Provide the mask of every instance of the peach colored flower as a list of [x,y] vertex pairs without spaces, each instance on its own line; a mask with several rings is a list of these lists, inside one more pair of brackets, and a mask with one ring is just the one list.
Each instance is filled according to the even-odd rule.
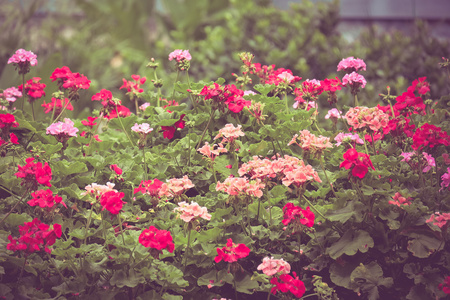
[[195,186],[186,174],[183,178],[173,178],[168,180],[167,183],[163,183],[159,192],[159,196],[162,197],[162,196],[171,197],[181,196],[184,192]]
[[265,184],[259,179],[249,181],[246,177],[229,177],[222,183],[219,181],[216,186],[216,190],[225,192],[231,196],[240,195],[244,195],[253,196],[261,198],[263,194],[261,190],[265,188]]
[[299,135],[295,134],[292,139],[288,144],[289,145],[296,144],[300,147],[305,151],[308,151],[315,155],[320,155],[324,150],[328,148],[332,148],[334,146],[330,142],[330,138],[319,135],[318,137],[311,133],[307,130],[301,130]]
[[393,201],[391,200],[387,203],[391,204],[399,206],[397,207],[402,207],[402,205],[410,205],[411,203],[412,198],[406,198],[402,196],[398,191],[393,197]]
[[229,151],[225,148],[224,148],[222,143],[211,145],[210,146],[208,142],[205,142],[205,145],[197,150],[199,152],[213,161],[220,153],[225,153]]
[[389,115],[385,113],[377,107],[370,108],[366,107],[355,107],[349,109],[345,116],[349,125],[353,127],[353,129],[370,129],[374,132],[377,132],[387,126],[389,122]]
[[225,127],[219,130],[219,134],[214,137],[214,139],[222,138],[222,143],[228,143],[226,142],[232,143],[233,141],[241,136],[245,136],[244,132],[241,131],[242,126],[240,125],[239,124],[236,128],[233,124],[226,124]]
[[207,212],[207,208],[205,207],[200,207],[196,202],[192,202],[189,204],[183,201],[178,203],[179,207],[175,208],[173,212],[178,212],[181,214],[176,217],[180,217],[183,221],[188,222],[197,220],[198,218],[202,218],[206,220],[210,220],[211,219],[211,215]]

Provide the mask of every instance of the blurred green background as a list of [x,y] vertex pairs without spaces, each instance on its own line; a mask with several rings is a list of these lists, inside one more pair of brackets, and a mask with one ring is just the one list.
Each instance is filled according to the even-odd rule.
[[[362,73],[369,83],[360,96],[362,104],[375,105],[379,100],[378,93],[386,91],[386,85],[391,86],[393,94],[402,93],[412,81],[426,75],[432,86],[432,96],[436,97],[450,92],[445,73],[437,67],[443,56],[449,57],[449,39],[432,36],[429,22],[420,19],[412,20],[415,24],[408,34],[400,31],[386,30],[376,25],[362,27],[357,36],[350,39],[338,29],[341,19],[339,1],[298,1],[291,3],[288,9],[281,9],[268,0],[243,1],[239,0],[134,0],[120,1],[98,0],[34,0],[22,1],[0,0],[0,89],[21,85],[21,80],[11,65],[7,65],[8,58],[20,47],[38,54],[38,66],[33,68],[27,79],[33,76],[41,77],[43,82],[47,84],[45,101],[50,100],[52,92],[56,90],[56,84],[50,82],[49,76],[56,67],[68,66],[72,71],[84,74],[92,81],[91,88],[83,93],[74,115],[85,114],[95,105],[89,98],[103,88],[111,90],[116,97],[126,100],[124,91],[118,89],[122,84],[122,78],[131,79],[131,74],[138,74],[152,80],[154,71],[145,67],[153,56],[159,63],[158,76],[164,80],[163,95],[170,96],[176,76],[175,65],[166,58],[175,49],[189,49],[192,56],[190,75],[192,80],[215,80],[221,76],[229,83],[233,82],[232,72],[239,73],[240,63],[237,54],[247,50],[255,55],[255,62],[291,69],[294,74],[305,79],[321,79],[337,77],[336,67],[341,59],[350,56],[361,58],[367,63],[367,71]],[[149,91],[154,89],[149,79],[145,88]]]

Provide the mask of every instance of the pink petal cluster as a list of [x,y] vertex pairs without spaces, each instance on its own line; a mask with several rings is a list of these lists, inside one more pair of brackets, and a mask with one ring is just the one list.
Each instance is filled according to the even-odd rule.
[[17,99],[18,98],[22,97],[22,92],[18,89],[15,87],[11,87],[4,90],[3,93],[0,93],[0,97],[3,98],[9,102],[15,102]]
[[345,86],[349,85],[352,87],[360,87],[364,88],[367,83],[364,77],[364,76],[361,75],[355,72],[351,72],[353,73],[347,74],[345,75],[342,80],[342,85]]
[[326,114],[325,119],[337,119],[342,118],[342,112],[335,108],[332,108],[332,109],[328,111],[327,116]]
[[239,124],[236,128],[233,124],[226,124],[225,127],[219,130],[219,134],[214,137],[214,139],[222,138],[222,143],[228,143],[226,142],[232,143],[233,141],[241,136],[245,136],[244,132],[241,131],[242,126],[240,125]]
[[399,206],[397,207],[402,207],[402,205],[410,205],[411,203],[412,198],[406,198],[402,196],[398,191],[393,197],[388,203],[391,204]]
[[277,78],[281,79],[284,82],[290,83],[295,80],[295,77],[290,73],[286,71],[283,72],[277,75]]
[[414,152],[402,152],[400,155],[404,157],[401,161],[409,162],[411,159],[416,153]]
[[445,213],[435,212],[436,213],[432,214],[428,220],[426,220],[426,223],[431,223],[432,221],[434,226],[435,225],[441,228],[445,226],[450,219],[450,213]]
[[15,53],[15,54],[11,56],[8,60],[8,64],[14,63],[19,64],[27,62],[29,62],[31,66],[33,66],[37,65],[38,61],[37,60],[37,55],[30,51],[27,51],[23,49],[18,49]]
[[318,137],[311,133],[307,130],[301,130],[299,135],[295,134],[292,139],[288,144],[289,145],[295,144],[302,148],[304,151],[308,151],[312,153],[320,153],[328,148],[332,148],[334,146],[330,142],[330,138],[319,135]]
[[193,220],[197,220],[198,218],[202,218],[206,220],[210,220],[211,219],[211,215],[207,212],[207,208],[199,206],[196,202],[192,202],[189,204],[183,201],[178,203],[179,207],[174,208],[174,212],[178,212],[180,213],[179,217],[184,221],[187,223]]
[[148,123],[144,123],[140,124],[135,123],[135,124],[132,128],[131,126],[131,130],[138,133],[147,134],[154,130],[152,129],[154,128],[150,128],[150,125]]
[[225,153],[229,151],[225,148],[224,148],[222,143],[211,145],[210,146],[208,142],[205,142],[205,145],[197,150],[199,152],[213,161],[214,161],[217,156],[221,153]]
[[[299,108],[299,104],[303,104],[306,102],[315,102],[320,94],[324,91],[324,90],[321,84],[321,81],[315,79],[309,80],[311,79],[306,79],[302,84],[300,87],[295,88],[294,93],[296,95],[295,102],[292,106],[296,109]],[[308,103],[308,105],[312,105],[310,104]]]
[[106,185],[100,185],[96,183],[92,183],[91,185],[87,185],[85,188],[86,192],[81,193],[82,196],[88,195],[90,194],[97,198],[97,199],[103,195],[105,193],[111,191],[117,192],[118,191],[114,189],[115,184],[110,182],[107,182]]
[[66,119],[65,117],[64,122],[60,122],[54,123],[47,127],[46,133],[60,137],[66,137],[64,138],[71,137],[76,137],[77,135],[76,133],[79,131],[78,128],[74,127],[74,122],[67,118]]
[[373,132],[377,132],[382,129],[388,126],[389,120],[389,115],[385,113],[377,107],[370,108],[366,107],[355,107],[349,109],[345,116],[349,125],[353,127],[354,130],[359,129],[363,129],[367,127],[371,129]]
[[216,190],[218,191],[222,191],[232,196],[237,195],[243,195],[254,196],[258,198],[261,198],[263,194],[261,190],[265,188],[265,184],[259,179],[249,181],[246,177],[229,177],[222,183],[217,181]]
[[151,106],[152,105],[148,102],[145,103],[139,106],[139,109],[143,111],[145,111],[147,107]]
[[262,262],[257,268],[257,270],[262,270],[263,273],[268,276],[272,276],[278,273],[285,274],[291,273],[290,272],[291,268],[290,264],[285,261],[282,259],[277,259],[266,257],[265,257]]
[[170,53],[168,58],[170,62],[171,61],[174,59],[178,62],[185,60],[190,61],[192,58],[189,52],[189,50],[185,50],[177,49]]
[[181,178],[173,178],[168,180],[167,183],[163,183],[160,190],[159,191],[159,196],[162,197],[162,196],[171,197],[181,196],[184,192],[194,187],[194,185],[187,175],[186,175]]
[[432,169],[432,167],[434,167],[436,166],[435,161],[435,159],[429,154],[425,152],[422,152],[423,156],[426,162],[426,166],[423,168],[422,172],[425,173]]
[[450,191],[450,167],[448,168],[447,169],[447,173],[443,174],[441,177],[442,182],[441,183],[441,190],[445,188],[446,187],[448,187]]
[[344,142],[354,142],[360,144],[364,144],[364,141],[360,138],[358,134],[346,133],[342,133],[342,132],[335,136],[334,140],[337,142],[336,145],[337,146],[341,145]]
[[366,65],[362,59],[351,57],[347,57],[349,58],[342,59],[339,63],[337,67],[337,71],[345,70],[343,71],[348,72],[363,70],[366,71]]

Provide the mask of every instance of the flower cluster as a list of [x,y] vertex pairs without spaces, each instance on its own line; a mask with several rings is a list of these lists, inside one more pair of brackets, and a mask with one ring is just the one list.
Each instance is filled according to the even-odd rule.
[[210,146],[208,142],[205,142],[205,145],[197,150],[199,152],[203,155],[210,159],[213,162],[218,155],[220,155],[220,153],[225,153],[229,151],[223,147],[223,144],[219,143],[219,145],[215,144]]
[[183,129],[185,126],[185,122],[183,119],[185,116],[185,114],[183,114],[179,117],[181,118],[173,124],[175,125],[169,126],[161,126],[161,130],[163,133],[163,137],[167,139],[171,139],[173,138],[175,133],[178,128]]
[[43,164],[40,162],[34,162],[34,157],[30,157],[26,159],[26,165],[22,166],[18,165],[18,170],[15,174],[17,178],[22,178],[21,185],[24,185],[32,190],[36,190],[38,185],[39,184],[51,187],[50,181],[52,178],[52,172],[47,162]]
[[48,247],[55,243],[56,238],[60,238],[62,234],[61,225],[59,224],[54,224],[51,230],[49,225],[41,223],[39,219],[35,218],[30,222],[24,222],[24,226],[19,226],[19,230],[20,236],[16,239],[9,235],[7,239],[11,242],[7,245],[7,249],[13,251],[24,251],[27,255],[38,251],[45,250],[45,252],[50,253],[52,250]]
[[44,113],[53,113],[54,110],[54,115],[57,116],[62,113],[63,107],[68,110],[73,111],[73,107],[68,98],[65,98],[64,100],[53,98],[52,97],[51,102],[47,103],[44,101],[42,105],[41,106],[45,108]]
[[55,205],[60,203],[65,207],[67,208],[66,204],[62,201],[62,196],[61,198],[58,194],[53,196],[53,192],[49,189],[45,190],[40,190],[31,193],[32,199],[27,202],[30,206],[37,206],[37,205],[42,208],[46,207],[50,209]]
[[139,186],[139,187],[134,189],[134,194],[140,192],[144,194],[150,195],[152,197],[160,197],[159,195],[163,182],[157,179],[152,180],[142,181],[141,182]]
[[9,58],[7,63],[15,65],[16,69],[19,69],[19,74],[25,74],[29,72],[30,66],[34,66],[38,63],[37,59],[37,55],[30,51],[27,51],[23,49],[19,49]]
[[205,96],[205,100],[211,100],[212,104],[212,109],[218,109],[224,111],[226,106],[231,111],[235,113],[241,112],[244,107],[250,107],[251,101],[243,99],[244,91],[240,90],[234,85],[227,85],[223,87],[216,83],[212,86],[205,86],[200,93],[200,95]]
[[387,126],[389,120],[389,116],[377,107],[370,108],[366,107],[360,107],[356,106],[349,109],[345,116],[349,125],[353,127],[354,130],[359,129],[369,129],[373,131],[373,132],[377,132]]
[[0,98],[2,98],[11,103],[16,101],[18,97],[19,98],[22,97],[22,92],[17,88],[15,87],[11,87],[4,90],[3,93],[0,93]]
[[328,78],[321,81],[321,86],[323,90],[323,91],[328,93],[328,97],[327,101],[328,101],[330,105],[332,105],[337,102],[337,98],[336,91],[342,89],[342,84],[341,80],[337,77],[334,78],[336,79],[328,79]]
[[234,140],[240,137],[241,136],[245,136],[244,132],[241,131],[242,126],[240,125],[239,124],[236,128],[233,124],[226,124],[224,128],[220,129],[218,134],[213,138],[215,139],[222,138],[221,144],[222,143],[226,143],[233,144]]
[[216,186],[216,190],[225,192],[231,196],[238,196],[242,195],[249,196],[253,196],[261,198],[263,194],[261,190],[265,188],[265,184],[259,179],[249,181],[246,177],[227,177],[222,184],[219,180]]
[[14,115],[8,113],[6,114],[0,114],[0,129],[3,136],[7,136],[9,133],[10,128],[14,128],[19,126],[19,124],[16,120]]
[[28,98],[28,101],[31,103],[42,97],[46,95],[45,91],[44,90],[46,86],[46,84],[40,82],[41,78],[37,77],[33,77],[33,78],[29,80],[25,83],[25,88],[24,85],[20,85],[18,88],[19,91],[26,94]]
[[121,100],[117,99],[118,98],[114,98],[110,90],[103,89],[98,93],[94,94],[91,99],[93,101],[101,101],[102,106],[103,104],[102,114],[105,118],[110,119],[117,118],[118,116],[125,117],[131,115],[131,113],[129,109],[121,104]]
[[200,218],[202,218],[206,220],[210,220],[211,219],[211,215],[207,212],[207,208],[205,207],[200,207],[196,202],[192,202],[189,204],[183,201],[178,203],[179,207],[174,208],[174,212],[180,213],[178,217],[182,219],[183,221],[187,223],[193,221],[193,222]]
[[[293,84],[301,80],[301,77],[293,76],[292,70],[281,68],[275,69],[275,65],[268,66],[264,65],[262,66],[258,63],[251,65],[251,69],[250,74],[254,74],[258,76],[262,84],[267,84],[269,85],[274,84],[278,86],[281,83],[286,83],[286,77],[289,76],[289,84]],[[285,75],[280,76],[278,75],[284,74]]]
[[337,134],[335,138],[333,139],[337,142],[336,145],[337,146],[341,145],[343,143],[352,143],[352,141],[355,145],[357,143],[362,145],[364,142],[359,136],[358,134],[354,133],[355,134],[349,133],[344,133],[340,132],[342,133]]
[[159,253],[162,253],[162,249],[166,249],[168,252],[173,253],[175,247],[173,241],[173,239],[170,232],[165,230],[158,230],[155,226],[150,226],[149,229],[145,229],[139,236],[139,243],[143,245],[144,247],[149,248],[153,248],[158,251],[155,257],[159,257]]
[[339,118],[343,118],[342,116],[342,112],[335,108],[333,108],[328,111],[329,112],[325,115],[325,119],[330,119],[335,123]]
[[356,72],[360,70],[366,70],[366,66],[365,62],[361,59],[352,57],[347,57],[349,58],[342,59],[339,63],[337,67],[337,71],[341,71],[342,70],[346,72],[347,73]]
[[118,175],[122,175],[123,172],[121,168],[117,166],[119,165],[115,164],[112,164],[111,166],[110,164],[110,169],[116,173]]
[[268,115],[263,115],[263,111],[265,104],[264,104],[260,102],[252,101],[251,102],[250,106],[246,107],[247,111],[255,118],[258,123],[259,124],[265,120],[265,117]]
[[399,206],[397,207],[401,207],[404,205],[410,205],[411,203],[412,198],[406,198],[402,196],[398,191],[392,198],[394,200],[391,200],[387,203],[394,205]]
[[47,127],[46,132],[48,134],[54,135],[58,141],[64,143],[71,137],[75,137],[77,136],[78,128],[74,127],[74,122],[67,118],[66,119],[65,117],[64,122],[59,121],[61,122],[54,123]]
[[442,182],[441,183],[441,190],[445,188],[446,187],[448,187],[450,191],[450,167],[448,168],[447,169],[447,173],[444,173],[441,177]]
[[159,195],[160,197],[165,196],[171,198],[175,197],[179,197],[186,191],[194,187],[194,185],[187,175],[186,175],[181,178],[173,178],[168,180],[167,183],[163,183],[159,191]]
[[295,108],[299,108],[299,107],[303,108],[301,105],[312,101],[316,101],[319,95],[323,92],[323,88],[320,81],[315,79],[310,80],[308,79],[302,83],[302,85],[294,90],[294,94],[296,95],[295,102],[293,106]]
[[107,210],[112,214],[118,214],[122,208],[124,203],[125,202],[121,199],[125,196],[123,192],[112,191],[108,191],[104,193],[103,193],[100,198],[100,203],[103,207],[102,210],[106,209]]
[[299,146],[303,151],[311,153],[315,156],[320,157],[323,151],[328,148],[332,148],[334,146],[330,142],[330,138],[322,136],[316,136],[305,129],[306,130],[299,131],[300,135],[295,134],[292,139],[288,144],[289,145],[295,144]]
[[351,92],[354,96],[358,92],[360,87],[364,88],[367,82],[363,76],[355,72],[351,72],[353,73],[347,74],[345,75],[342,80],[342,85],[345,86],[350,86],[351,90]]
[[450,213],[444,213],[436,212],[430,216],[430,218],[426,220],[426,223],[434,223],[432,224],[441,228],[445,226],[450,219]]
[[315,217],[314,213],[310,210],[309,206],[305,209],[300,208],[302,207],[296,206],[290,202],[288,202],[283,208],[283,212],[284,214],[282,222],[286,226],[292,222],[293,229],[291,233],[294,233],[302,230],[303,225],[307,227],[312,227],[314,224]]
[[140,137],[138,142],[139,146],[145,146],[145,144],[147,137],[148,134],[153,131],[153,128],[150,127],[150,124],[146,123],[139,124],[135,123],[135,125],[131,127],[131,130],[138,133]]
[[189,52],[189,50],[185,50],[177,49],[170,53],[168,57],[169,61],[176,60],[176,62],[178,70],[182,71],[187,70],[190,68],[190,61],[192,58]]
[[89,89],[91,82],[87,77],[82,74],[78,73],[73,73],[66,65],[61,68],[56,68],[52,74],[51,74],[50,78],[52,82],[57,81],[60,90],[65,89],[69,90],[74,97],[79,89]]
[[131,76],[134,81],[128,81],[124,78],[122,79],[123,81],[123,85],[118,89],[126,89],[128,93],[135,94],[133,95],[139,94],[144,92],[144,90],[140,86],[146,82],[146,77],[142,77],[139,75],[131,75]]
[[92,183],[91,185],[87,185],[85,188],[86,192],[81,193],[82,196],[89,195],[90,195],[94,196],[97,200],[105,193],[112,191],[116,192],[118,191],[114,189],[115,184],[113,183],[107,182],[106,185],[100,185],[96,183]]
[[250,249],[244,244],[237,244],[239,245],[234,244],[231,238],[227,239],[227,243],[225,247],[219,248],[217,248],[217,255],[214,259],[216,263],[218,263],[223,260],[224,261],[230,263],[236,262],[240,259],[248,256],[250,252]]
[[438,286],[444,293],[449,294],[450,294],[450,276],[447,276],[444,282],[438,285],[440,286]]
[[264,259],[263,257],[263,261],[257,268],[257,270],[261,270],[264,274],[268,276],[272,276],[276,274],[286,274],[290,273],[291,269],[291,265],[282,259],[277,259],[266,257]]
[[279,278],[275,277],[271,279],[270,283],[276,285],[272,288],[271,293],[275,295],[278,291],[279,291],[283,293],[291,292],[296,297],[300,298],[305,294],[306,290],[304,283],[300,280],[295,272],[293,272],[294,277],[288,274],[283,274],[278,277]]
[[413,141],[413,145],[411,147],[415,150],[420,151],[426,147],[432,148],[441,145],[450,146],[450,137],[447,132],[443,131],[440,127],[426,123],[419,128],[418,128],[412,137]]
[[375,170],[373,165],[368,154],[362,153],[357,152],[354,148],[350,148],[343,155],[344,161],[340,164],[340,168],[344,167],[346,169],[352,168],[352,175],[361,179],[363,179],[368,171],[369,167]]

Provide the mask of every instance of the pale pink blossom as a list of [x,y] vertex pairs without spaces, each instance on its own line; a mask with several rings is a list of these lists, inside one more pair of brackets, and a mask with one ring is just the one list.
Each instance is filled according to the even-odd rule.
[[213,161],[214,161],[217,156],[221,153],[225,153],[229,151],[225,148],[224,148],[222,143],[211,145],[210,146],[208,142],[205,142],[205,145],[197,150],[199,152]]
[[178,212],[181,214],[176,217],[180,217],[183,221],[188,222],[197,220],[198,218],[202,218],[206,220],[210,220],[211,219],[211,215],[207,212],[207,208],[199,206],[196,202],[192,202],[189,204],[183,201],[178,203],[179,207],[175,208],[173,212]]
[[23,49],[18,49],[15,53],[15,54],[11,56],[8,60],[8,64],[14,63],[19,64],[27,62],[29,62],[31,66],[33,66],[37,65],[38,61],[37,60],[37,55],[30,51],[27,51]]
[[426,220],[426,223],[431,223],[432,221],[434,226],[435,225],[441,228],[446,225],[449,220],[450,222],[450,213],[445,213],[435,212],[435,213],[431,215],[429,219]]
[[51,124],[46,130],[46,133],[49,134],[56,136],[60,138],[76,137],[77,136],[78,128],[74,127],[74,122],[67,118],[66,119],[65,117],[64,122],[59,122]]
[[337,67],[337,71],[339,71],[343,70],[347,72],[357,71],[362,70],[366,71],[366,65],[362,59],[351,57],[347,57],[349,58],[342,59],[339,63]]
[[342,132],[337,135],[336,136],[334,139],[337,143],[336,142],[336,146],[338,146],[345,142],[350,143],[350,142],[354,142],[360,144],[364,144],[364,141],[360,138],[358,134],[354,133],[355,134],[349,133],[342,133]]
[[189,50],[184,50],[179,49],[175,50],[169,54],[169,61],[171,61],[174,59],[178,62],[185,60],[190,61],[192,57],[191,56],[189,52]]
[[114,188],[115,184],[110,182],[107,182],[106,185],[100,185],[96,183],[93,183],[85,187],[86,192],[82,192],[81,195],[83,196],[91,194],[92,195],[98,199],[99,198],[105,193],[111,191],[117,192],[116,188],[115,190]]
[[408,162],[412,159],[411,158],[415,155],[415,152],[402,152],[400,155],[404,157],[401,161]]
[[227,143],[227,142],[231,143],[236,139],[242,136],[245,136],[244,132],[241,131],[242,126],[240,125],[239,124],[236,128],[233,124],[226,124],[224,128],[220,129],[218,134],[213,138],[216,139],[222,138],[222,143]]
[[245,90],[244,92],[244,96],[251,95],[256,95],[256,93],[254,91],[250,90]]
[[277,76],[277,77],[285,82],[290,83],[296,78],[290,73],[286,71],[285,71],[281,73]]
[[367,83],[364,77],[364,76],[361,75],[355,72],[351,72],[353,73],[347,74],[345,75],[342,80],[342,85],[345,86],[349,85],[353,87],[351,88],[360,87],[364,88]]
[[422,152],[423,156],[425,159],[427,165],[426,165],[422,171],[423,172],[425,173],[432,169],[432,167],[434,167],[436,166],[435,161],[435,159],[429,154],[425,152]]
[[147,107],[151,106],[152,105],[148,102],[145,103],[139,106],[139,109],[143,111],[145,111]]
[[342,112],[335,108],[331,108],[333,109],[330,109],[325,117],[325,119],[336,119],[334,120],[341,118],[342,118]]
[[20,91],[15,87],[11,87],[4,90],[3,93],[0,93],[0,97],[5,99],[6,100],[11,103],[16,101],[18,97],[19,98],[22,97],[22,92]]
[[450,167],[448,168],[447,169],[447,173],[444,173],[441,177],[442,182],[441,183],[441,189],[439,190],[445,189],[443,188],[448,187],[450,191]]
[[148,123],[144,123],[140,124],[135,123],[135,124],[132,128],[131,126],[131,130],[135,132],[144,134],[146,135],[152,131],[154,130],[152,129]]
[[330,138],[322,136],[316,136],[307,130],[301,130],[299,135],[295,134],[292,139],[288,144],[289,145],[296,144],[304,150],[318,155],[326,149],[334,147],[330,142]]
[[262,262],[257,268],[257,270],[261,270],[265,275],[270,276],[290,273],[291,269],[291,265],[282,259],[274,259],[273,257],[269,258],[270,257],[265,257]]
[[181,196],[184,192],[194,187],[194,185],[187,175],[186,175],[181,178],[174,178],[170,179],[165,183],[161,184],[161,188],[159,191],[159,195],[160,197],[165,196],[170,198],[177,197]]

